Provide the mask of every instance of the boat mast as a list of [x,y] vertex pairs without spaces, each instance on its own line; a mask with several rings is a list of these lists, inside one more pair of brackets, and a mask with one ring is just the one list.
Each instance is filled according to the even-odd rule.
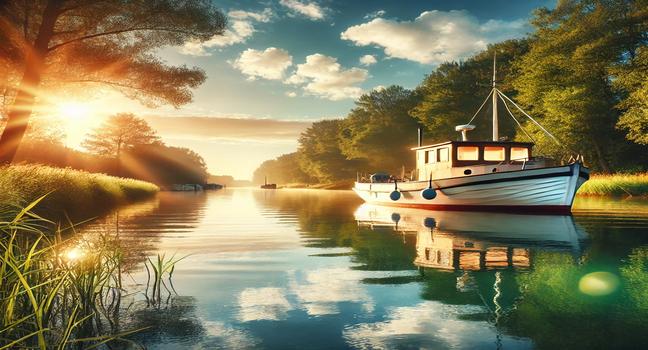
[[492,112],[493,110],[492,119],[492,140],[497,142],[499,140],[498,129],[498,117],[497,102],[498,94],[496,88],[496,53],[495,51],[493,62],[493,67],[492,90]]

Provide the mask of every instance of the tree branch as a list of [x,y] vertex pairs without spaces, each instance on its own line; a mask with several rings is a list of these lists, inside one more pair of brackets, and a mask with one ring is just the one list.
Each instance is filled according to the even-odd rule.
[[147,92],[147,90],[145,89],[132,86],[125,84],[109,81],[103,80],[83,79],[81,80],[66,80],[66,82],[71,83],[86,83],[105,84],[114,87],[125,88],[139,91],[143,91]]
[[167,28],[145,27],[131,27],[131,28],[115,30],[99,33],[92,34],[68,40],[50,47],[47,50],[51,52],[61,47],[72,43],[94,38],[105,36],[120,34],[131,32],[142,31],[161,31],[177,33],[193,35],[197,35],[197,33],[189,31]]

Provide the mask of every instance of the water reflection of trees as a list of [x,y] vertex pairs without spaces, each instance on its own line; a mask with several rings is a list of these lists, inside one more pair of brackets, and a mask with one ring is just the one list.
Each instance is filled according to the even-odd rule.
[[[648,251],[640,247],[648,245],[648,238],[643,233],[648,224],[627,213],[621,216],[531,216],[496,214],[446,213],[389,208],[370,219],[368,225],[358,225],[351,213],[355,208],[353,197],[341,194],[327,195],[302,193],[286,194],[259,191],[254,197],[262,206],[297,216],[300,233],[306,246],[322,248],[349,247],[349,254],[360,269],[382,271],[410,270],[417,273],[362,279],[364,284],[421,284],[421,299],[448,305],[463,305],[472,310],[458,317],[469,320],[487,320],[503,334],[531,339],[538,348],[599,348],[605,346],[628,348],[648,342],[648,337],[643,330],[648,319]],[[621,278],[620,288],[605,296],[590,296],[579,290],[579,280],[589,272],[607,271]]]
[[123,255],[123,271],[128,272],[139,268],[146,258],[155,254],[161,236],[177,233],[186,233],[196,228],[203,215],[207,197],[204,193],[168,193],[162,192],[153,200],[120,208],[109,214],[82,227],[74,239],[78,244],[89,245],[96,244],[96,241],[108,237],[112,240],[115,246]]
[[[418,278],[409,278],[423,285],[422,299],[457,305],[481,305],[485,311],[462,315],[464,319],[487,319],[506,334],[532,339],[538,348],[591,348],[610,347],[629,348],[648,342],[648,337],[643,330],[648,319],[648,300],[645,296],[648,285],[648,250],[636,247],[646,243],[646,237],[634,234],[641,227],[633,220],[619,227],[618,223],[611,227],[600,221],[579,218],[580,225],[574,223],[571,217],[533,217],[439,213],[386,209],[379,209],[370,213],[374,217],[366,218],[367,212],[356,213],[356,218],[372,227],[390,227],[400,235],[417,235],[417,256],[414,262],[422,272]],[[579,282],[586,274],[600,270],[611,272],[621,279],[621,287],[601,296],[589,296],[579,289]],[[500,226],[505,231],[508,224],[511,232],[497,232],[492,229],[492,225]],[[582,226],[587,228],[590,238],[585,245]],[[372,283],[392,283],[390,279],[380,280],[372,279]]]
[[325,195],[315,189],[314,190],[258,191],[253,192],[255,200],[262,206],[277,211],[297,216],[299,232],[305,246],[317,248],[352,248],[353,252],[352,256],[353,262],[358,264],[354,269],[377,271],[411,270],[414,253],[412,249],[403,249],[403,242],[407,246],[413,247],[416,241],[411,237],[400,237],[395,235],[389,230],[373,230],[359,227],[353,218],[353,213],[359,202],[353,193],[338,191],[326,191]]

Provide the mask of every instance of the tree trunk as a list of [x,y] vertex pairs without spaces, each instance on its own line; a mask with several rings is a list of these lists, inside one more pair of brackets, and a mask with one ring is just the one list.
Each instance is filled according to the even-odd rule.
[[599,143],[595,140],[593,143],[595,152],[597,156],[597,160],[601,169],[604,173],[611,173],[609,164],[605,158],[605,157],[601,151],[601,149]]
[[64,0],[49,0],[44,10],[43,17],[36,39],[32,47],[28,47],[25,56],[25,61],[23,77],[18,88],[17,94],[14,101],[9,110],[6,126],[0,137],[0,164],[6,164],[11,163],[24,136],[32,111],[36,96],[36,91],[40,85],[42,72],[49,43],[52,37],[54,31],[54,27],[61,9]]

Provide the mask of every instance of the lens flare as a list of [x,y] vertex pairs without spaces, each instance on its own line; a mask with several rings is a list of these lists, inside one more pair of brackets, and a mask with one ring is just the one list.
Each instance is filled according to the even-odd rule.
[[619,278],[614,274],[607,272],[593,272],[583,276],[579,282],[579,289],[582,293],[593,296],[604,296],[613,293],[619,287]]
[[85,255],[84,252],[80,249],[75,247],[66,251],[64,254],[65,259],[69,262],[72,262],[80,260]]

